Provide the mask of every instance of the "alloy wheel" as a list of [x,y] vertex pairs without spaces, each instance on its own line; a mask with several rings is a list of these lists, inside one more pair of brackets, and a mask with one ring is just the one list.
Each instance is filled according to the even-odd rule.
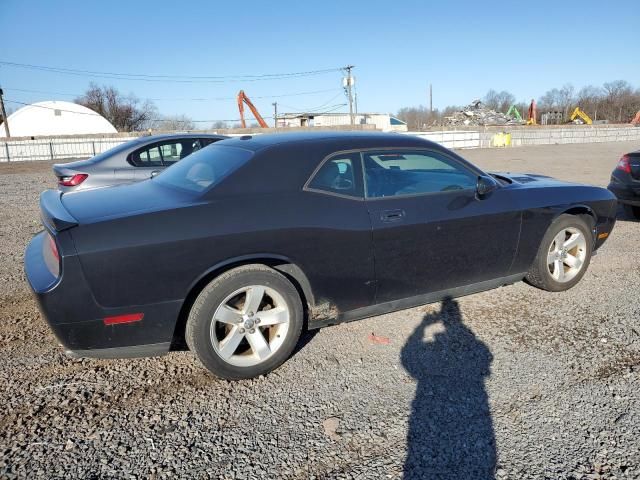
[[572,227],[568,227],[562,229],[554,238],[549,247],[547,259],[547,264],[549,272],[554,280],[558,282],[563,283],[571,281],[583,268],[587,253],[587,242],[583,234],[579,229]]
[[232,365],[243,367],[253,366],[261,363],[268,359],[282,346],[290,325],[290,314],[289,309],[282,295],[272,288],[262,285],[250,285],[237,290],[226,297],[217,308],[213,316],[210,328],[210,336],[213,347],[217,355],[226,362]]

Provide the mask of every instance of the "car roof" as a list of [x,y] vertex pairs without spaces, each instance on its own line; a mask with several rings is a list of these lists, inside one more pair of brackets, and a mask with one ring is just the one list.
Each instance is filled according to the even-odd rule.
[[138,143],[145,143],[159,141],[168,140],[176,138],[204,138],[221,139],[225,139],[229,138],[228,136],[216,134],[200,133],[165,133],[167,134],[145,135],[137,138]]
[[307,144],[316,142],[324,144],[334,142],[342,148],[358,148],[402,146],[414,147],[435,147],[440,148],[438,144],[416,136],[396,133],[367,132],[323,131],[321,132],[303,132],[247,135],[229,138],[217,144],[220,145],[232,146],[254,151],[261,150],[265,148],[281,145]]

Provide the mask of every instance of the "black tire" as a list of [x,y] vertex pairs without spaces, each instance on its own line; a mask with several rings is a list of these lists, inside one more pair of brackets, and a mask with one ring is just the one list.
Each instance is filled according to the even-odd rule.
[[[290,356],[296,345],[300,336],[303,324],[303,310],[300,297],[296,289],[287,278],[275,270],[264,265],[253,264],[236,268],[221,275],[210,282],[197,297],[192,307],[186,324],[185,339],[189,348],[206,368],[217,377],[229,380],[236,380],[252,378],[269,373],[278,367]],[[230,364],[217,353],[210,337],[211,325],[215,311],[227,297],[236,291],[251,285],[263,285],[276,291],[284,300],[289,311],[289,326],[285,338],[277,350],[259,364],[251,366],[239,366]]]
[[625,214],[629,217],[633,219],[640,220],[640,207],[638,206],[629,205],[625,204],[624,207]]
[[[563,214],[558,217],[550,226],[544,236],[535,259],[526,277],[527,282],[534,286],[547,291],[556,292],[564,291],[570,289],[578,283],[584,275],[588,268],[590,262],[593,246],[593,239],[590,226],[582,216]],[[586,255],[580,271],[570,280],[565,282],[560,282],[554,279],[547,264],[547,260],[550,248],[554,239],[562,230],[569,228],[574,228],[580,230],[586,241]]]

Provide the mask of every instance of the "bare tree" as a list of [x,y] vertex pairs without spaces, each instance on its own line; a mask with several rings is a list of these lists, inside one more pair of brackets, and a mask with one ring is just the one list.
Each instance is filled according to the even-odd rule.
[[574,88],[572,84],[565,84],[561,89],[554,88],[546,92],[540,99],[539,103],[542,110],[560,111],[563,112],[565,120],[568,117],[570,109],[574,102]]
[[396,116],[398,118],[406,123],[409,130],[421,130],[436,123],[439,119],[438,111],[431,112],[427,107],[421,105],[417,107],[404,107],[399,110]]
[[125,96],[113,87],[109,86],[101,86],[91,83],[88,89],[83,96],[75,99],[75,102],[84,106],[98,113],[104,117],[119,131],[138,131],[147,128],[150,122],[157,117],[157,110],[154,104],[149,101],[142,101],[133,95]]
[[564,113],[564,118],[567,118],[569,114],[569,110],[574,100],[574,88],[572,84],[565,84],[559,91],[559,98],[560,106]]
[[604,89],[591,85],[589,85],[584,87],[577,93],[575,101],[577,106],[578,106],[589,115],[590,115],[593,120],[597,120],[599,113],[602,118],[602,112],[599,112],[599,108],[602,102],[604,93]]
[[228,128],[228,126],[227,122],[219,120],[219,121],[214,122],[211,127],[212,130],[224,129]]
[[621,121],[626,117],[632,115],[632,110],[635,110],[635,102],[633,102],[633,89],[627,81],[621,80],[615,80],[617,81],[608,82],[603,85],[607,102],[608,117]]
[[500,92],[490,89],[484,97],[483,100],[484,105],[489,108],[497,111],[506,112],[515,102],[515,96],[509,92],[504,90]]
[[162,116],[149,122],[148,127],[155,130],[180,131],[195,130],[195,124],[190,117],[184,115],[176,115]]

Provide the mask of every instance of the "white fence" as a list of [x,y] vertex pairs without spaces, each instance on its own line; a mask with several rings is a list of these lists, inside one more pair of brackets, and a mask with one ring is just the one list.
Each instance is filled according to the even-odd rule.
[[476,148],[480,147],[480,131],[435,131],[433,132],[406,132],[406,134],[417,136],[437,143],[447,148]]
[[[0,139],[0,162],[45,160],[46,161],[67,161],[88,158],[134,138],[136,134],[127,136],[47,137],[23,140]],[[624,127],[585,127],[567,128],[544,128],[536,127],[513,129],[505,128],[504,131],[511,134],[511,146],[546,144],[581,143],[640,140],[640,128]],[[498,131],[469,131],[454,131],[408,132],[398,133],[413,135],[433,141],[449,148],[479,148],[492,146],[492,140]],[[224,133],[231,136],[246,135],[246,133]],[[283,133],[286,129],[279,129],[278,133]],[[259,133],[247,133],[253,136]]]
[[78,159],[88,158],[132,139],[132,137],[79,138],[78,138],[53,138],[26,140],[10,140],[0,141],[0,162],[27,161],[41,160],[50,161]]

